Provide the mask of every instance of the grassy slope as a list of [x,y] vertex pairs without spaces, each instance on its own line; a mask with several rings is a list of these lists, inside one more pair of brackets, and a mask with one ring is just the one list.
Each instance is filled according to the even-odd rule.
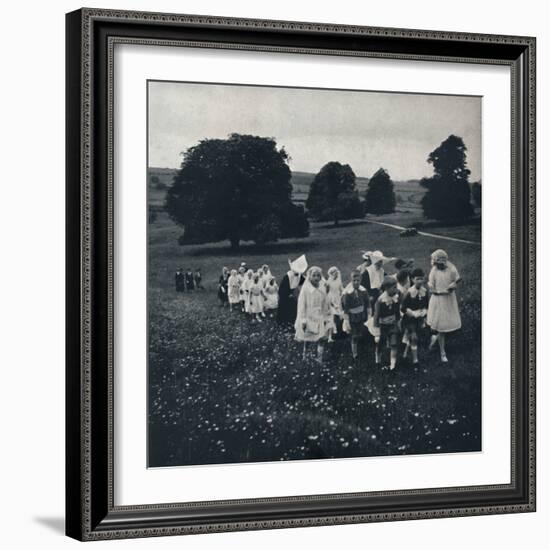
[[[416,237],[402,239],[394,229],[363,223],[352,223],[338,229],[313,223],[310,237],[302,240],[288,240],[266,247],[244,246],[238,254],[232,254],[224,243],[180,247],[176,241],[181,231],[161,212],[156,222],[149,226],[150,396],[150,466],[164,465],[465,451],[480,450],[480,377],[481,291],[479,246]],[[465,283],[458,293],[464,328],[448,340],[449,365],[443,366],[427,352],[425,341],[420,348],[421,366],[417,369],[403,361],[393,373],[374,367],[372,346],[364,344],[359,362],[353,365],[346,341],[336,343],[328,351],[325,366],[299,360],[299,347],[291,335],[280,331],[273,320],[254,325],[240,313],[219,309],[216,297],[216,283],[222,266],[235,267],[244,259],[253,267],[268,263],[279,280],[287,268],[287,257],[306,253],[310,264],[340,267],[344,275],[360,262],[361,249],[381,249],[388,255],[416,258],[418,266],[429,269],[429,252],[443,246],[464,276]],[[203,268],[206,291],[180,295],[173,291],[173,273],[178,266]],[[475,238],[475,228],[467,227],[461,230]]]

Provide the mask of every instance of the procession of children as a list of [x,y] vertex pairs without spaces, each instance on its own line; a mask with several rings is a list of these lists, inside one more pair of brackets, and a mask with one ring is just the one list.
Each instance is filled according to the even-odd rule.
[[218,296],[222,305],[244,312],[255,322],[261,322],[268,317],[275,317],[278,323],[294,332],[295,339],[303,344],[302,352],[305,359],[309,345],[316,345],[316,360],[322,362],[327,344],[331,344],[335,338],[349,337],[352,358],[357,361],[359,354],[359,344],[362,340],[373,343],[375,362],[394,370],[399,355],[415,364],[419,362],[418,346],[421,334],[428,330],[431,334],[428,349],[433,349],[437,344],[441,361],[447,363],[446,335],[461,328],[461,319],[455,290],[462,278],[444,250],[438,249],[431,254],[431,268],[427,277],[423,270],[414,266],[414,260],[405,260],[385,256],[381,251],[365,251],[362,255],[363,262],[350,272],[348,281],[344,283],[339,269],[335,265],[329,268],[325,276],[319,266],[309,266],[304,255],[289,263],[289,270],[278,284],[268,265],[262,265],[258,270],[250,269],[244,261],[237,269],[223,268],[218,284]]

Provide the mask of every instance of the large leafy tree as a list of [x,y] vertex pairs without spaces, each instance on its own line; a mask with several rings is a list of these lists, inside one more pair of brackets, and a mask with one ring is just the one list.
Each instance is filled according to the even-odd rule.
[[166,196],[166,209],[171,218],[185,228],[180,243],[190,243],[229,240],[233,249],[238,248],[241,241],[271,242],[283,237],[306,237],[310,228],[303,208],[291,202],[292,185],[287,152],[282,148],[278,149],[274,139],[248,135],[232,134],[226,139],[204,139],[184,153],[182,164]]
[[306,207],[313,218],[319,221],[332,220],[336,227],[340,220],[363,217],[363,208],[355,185],[356,178],[355,174],[349,165],[333,161],[324,165],[311,182]]
[[477,207],[481,208],[482,204],[482,194],[481,181],[476,181],[472,183],[471,194],[472,192],[472,198],[474,203]]
[[451,134],[441,145],[431,152],[427,160],[434,167],[434,175],[429,178],[423,178],[420,182],[427,190],[422,200],[422,205],[425,217],[445,221],[458,221],[470,217],[473,213],[469,180],[470,171],[467,167],[466,154],[467,149],[462,138]]
[[385,214],[395,212],[396,200],[394,189],[394,184],[390,177],[389,173],[383,168],[379,168],[369,180],[365,196],[366,203],[365,210],[367,213],[380,214]]

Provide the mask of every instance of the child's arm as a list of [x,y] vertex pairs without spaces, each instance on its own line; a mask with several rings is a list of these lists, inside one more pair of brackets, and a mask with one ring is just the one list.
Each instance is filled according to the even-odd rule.
[[377,300],[374,307],[373,324],[374,327],[379,327],[380,302]]

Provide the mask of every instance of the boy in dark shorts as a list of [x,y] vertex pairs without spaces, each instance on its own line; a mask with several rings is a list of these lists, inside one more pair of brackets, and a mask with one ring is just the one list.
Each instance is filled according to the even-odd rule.
[[399,328],[400,312],[400,295],[397,286],[397,282],[395,278],[390,276],[386,276],[383,281],[381,287],[382,292],[375,303],[373,319],[373,325],[375,329],[379,329],[379,337],[375,339],[375,358],[378,365],[381,361],[380,343],[385,343],[386,346],[390,348],[390,361],[389,370],[395,369],[400,332]]
[[358,269],[351,272],[351,286],[346,288],[342,296],[342,307],[346,318],[345,327],[351,334],[351,345],[353,358],[357,360],[358,350],[358,342],[364,331],[364,324],[367,320],[370,314],[370,303],[368,291],[361,285],[361,273]]
[[406,358],[410,346],[413,364],[418,363],[418,352],[417,348],[418,342],[418,334],[425,325],[429,298],[428,292],[424,285],[425,279],[425,275],[422,269],[417,268],[412,271],[411,276],[412,285],[405,294],[401,301],[402,323],[402,328],[409,338],[402,357]]

